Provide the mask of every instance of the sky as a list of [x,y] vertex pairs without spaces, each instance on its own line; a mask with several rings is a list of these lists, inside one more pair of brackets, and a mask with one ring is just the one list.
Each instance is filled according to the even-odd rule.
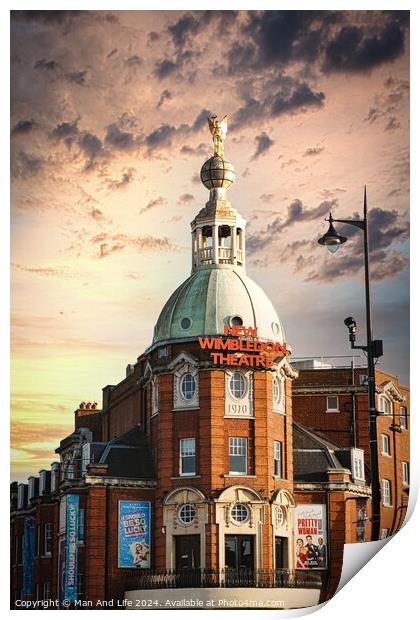
[[55,460],[54,451],[61,439],[72,431],[73,413],[81,401],[101,401],[102,386],[119,383],[126,370],[151,342],[154,325],[166,300],[191,271],[190,222],[209,197],[199,178],[200,167],[213,151],[206,117],[229,115],[225,155],[235,166],[238,178],[227,194],[233,205],[247,220],[247,274],[265,289],[277,309],[295,357],[350,355],[344,318],[352,314],[358,322],[358,341],[364,342],[363,236],[353,227],[336,225],[349,241],[333,256],[316,242],[328,228],[324,220],[331,210],[336,219],[361,217],[364,184],[368,193],[374,336],[383,340],[385,353],[378,366],[409,383],[409,16],[405,11],[13,11],[11,21],[11,301],[12,377],[11,413],[12,479],[24,479]]

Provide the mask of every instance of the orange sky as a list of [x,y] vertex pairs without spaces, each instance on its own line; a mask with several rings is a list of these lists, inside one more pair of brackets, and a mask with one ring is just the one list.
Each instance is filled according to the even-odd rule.
[[363,186],[366,182],[371,212],[375,337],[384,339],[385,355],[380,366],[408,383],[408,260],[409,72],[407,15],[400,12],[262,12],[52,12],[16,12],[12,18],[12,477],[21,479],[52,463],[58,441],[72,430],[73,411],[81,400],[101,400],[101,387],[122,379],[126,368],[151,342],[153,327],[165,300],[190,271],[190,221],[207,200],[208,193],[196,177],[212,149],[206,122],[207,114],[230,115],[225,153],[237,170],[237,181],[228,194],[233,205],[247,220],[247,272],[269,293],[285,325],[287,341],[297,356],[347,354],[349,350],[342,318],[353,314],[363,325],[362,253],[357,234],[334,256],[327,256],[315,241],[326,230],[324,220],[331,208],[335,217],[348,218],[361,211]]

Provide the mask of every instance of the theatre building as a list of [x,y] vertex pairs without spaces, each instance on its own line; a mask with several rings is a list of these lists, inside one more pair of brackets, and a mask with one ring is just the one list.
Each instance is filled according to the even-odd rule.
[[216,149],[215,155],[202,165],[201,180],[210,193],[208,201],[191,222],[192,244],[192,274],[172,293],[158,317],[150,346],[127,368],[125,378],[118,384],[104,387],[102,407],[82,402],[75,413],[74,431],[57,446],[57,461],[39,484],[12,486],[12,600],[44,600],[48,594],[61,600],[92,602],[95,607],[98,600],[176,600],[192,596],[202,600],[215,599],[280,600],[288,608],[311,606],[331,596],[339,583],[343,544],[369,538],[370,489],[363,471],[354,467],[355,454],[363,466],[367,448],[361,443],[356,455],[348,437],[319,434],[300,415],[295,424],[292,409],[292,383],[299,381],[298,371],[293,367],[282,323],[267,294],[246,273],[245,221],[227,199],[226,190],[236,180],[233,165]]

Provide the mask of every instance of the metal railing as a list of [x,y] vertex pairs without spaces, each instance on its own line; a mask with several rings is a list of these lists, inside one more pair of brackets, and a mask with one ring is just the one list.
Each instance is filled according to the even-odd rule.
[[293,571],[286,569],[259,569],[255,570],[249,569],[210,569],[200,569],[162,570],[163,571],[143,570],[138,582],[138,588],[146,590],[153,589],[196,588],[307,588],[321,589],[322,584],[321,574],[316,571],[306,570]]

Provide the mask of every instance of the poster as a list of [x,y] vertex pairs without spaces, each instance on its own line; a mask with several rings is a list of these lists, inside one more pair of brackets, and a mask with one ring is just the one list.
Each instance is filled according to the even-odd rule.
[[118,566],[121,568],[150,568],[150,502],[146,501],[119,501],[119,526],[118,549]]
[[295,555],[295,569],[327,569],[327,542],[326,519],[326,506],[323,504],[301,504],[296,506],[295,510],[294,529]]
[[79,510],[79,496],[76,494],[71,494],[67,496],[66,515],[66,549],[65,572],[65,579],[64,598],[70,601],[77,601],[77,585],[78,563],[78,532]]
[[367,498],[356,498],[356,511],[357,515],[356,534],[358,543],[365,542],[365,535],[367,516]]
[[23,596],[31,596],[33,593],[33,578],[34,570],[35,548],[35,519],[32,517],[25,517],[24,524],[23,560],[23,586],[22,588]]
[[58,592],[60,609],[62,607],[62,603],[65,597],[65,585],[66,563],[66,552],[65,554],[66,546],[66,541],[65,537],[60,538],[58,547],[59,549],[58,572]]

